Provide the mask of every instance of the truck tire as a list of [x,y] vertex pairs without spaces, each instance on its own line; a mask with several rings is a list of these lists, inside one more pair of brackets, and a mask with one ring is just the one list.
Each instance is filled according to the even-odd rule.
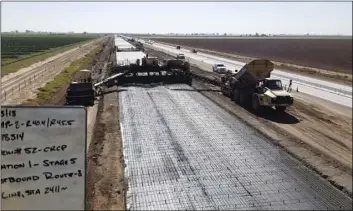
[[189,86],[192,86],[192,78],[188,78],[187,83]]
[[227,93],[224,85],[221,85],[221,91],[223,95],[229,97],[229,95]]
[[255,95],[252,97],[252,108],[255,112],[259,112],[261,107],[260,106],[258,97]]
[[276,106],[275,109],[276,107],[276,111],[280,112],[284,112],[286,109],[286,107],[284,106]]
[[238,100],[240,105],[243,106],[245,105],[245,98],[244,94],[240,92],[238,95],[240,96],[238,96],[239,100]]
[[234,91],[232,93],[232,99],[235,103],[239,105],[240,104],[240,100],[239,97],[240,99],[239,92],[235,91]]
[[224,91],[224,87],[225,86],[221,85],[221,90],[222,94],[226,96],[225,89]]

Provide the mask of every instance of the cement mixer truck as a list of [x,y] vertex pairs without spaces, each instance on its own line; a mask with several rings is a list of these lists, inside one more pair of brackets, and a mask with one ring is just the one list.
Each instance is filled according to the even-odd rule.
[[237,73],[228,72],[223,76],[221,78],[221,90],[223,94],[229,97],[241,106],[249,104],[255,111],[259,111],[266,107],[275,107],[277,111],[282,112],[289,106],[293,104],[293,97],[288,92],[283,89],[281,80],[275,79],[270,79],[270,75],[274,68],[274,64],[270,61],[265,59],[260,59],[258,60],[254,60],[243,66],[241,70],[235,72]]

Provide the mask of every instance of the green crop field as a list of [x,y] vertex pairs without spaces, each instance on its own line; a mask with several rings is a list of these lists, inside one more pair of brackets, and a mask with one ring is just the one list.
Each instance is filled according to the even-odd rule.
[[84,34],[76,35],[59,35],[55,34],[51,35],[33,34],[2,34],[1,39],[1,66],[7,65],[14,62],[49,52],[64,46],[68,46],[93,39],[98,37],[93,35],[82,35]]

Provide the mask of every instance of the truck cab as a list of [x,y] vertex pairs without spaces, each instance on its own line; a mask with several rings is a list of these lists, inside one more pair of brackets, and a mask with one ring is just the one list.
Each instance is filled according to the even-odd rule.
[[258,86],[256,88],[256,94],[253,96],[257,96],[253,100],[259,101],[257,102],[252,102],[254,103],[259,105],[257,106],[270,107],[275,106],[276,110],[283,111],[289,106],[293,104],[293,97],[285,90],[283,88],[281,80],[275,79],[264,79],[263,81],[259,82]]
[[267,79],[263,80],[263,81],[259,83],[259,87],[261,87],[266,90],[271,90],[275,91],[279,90],[283,90],[283,88],[281,80],[275,79]]

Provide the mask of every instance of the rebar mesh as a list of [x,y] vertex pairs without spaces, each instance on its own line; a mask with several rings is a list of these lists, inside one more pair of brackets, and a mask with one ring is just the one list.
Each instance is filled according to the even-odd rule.
[[352,209],[352,200],[328,184],[280,149],[274,146],[270,141],[242,122],[219,107],[189,86],[185,85],[170,85],[153,87],[127,87],[121,88],[119,93],[122,134],[124,142],[124,155],[127,166],[126,173],[129,183],[129,195],[128,202],[131,210],[171,210],[188,209],[192,210],[237,209],[256,210],[279,209],[291,210],[296,209]]

